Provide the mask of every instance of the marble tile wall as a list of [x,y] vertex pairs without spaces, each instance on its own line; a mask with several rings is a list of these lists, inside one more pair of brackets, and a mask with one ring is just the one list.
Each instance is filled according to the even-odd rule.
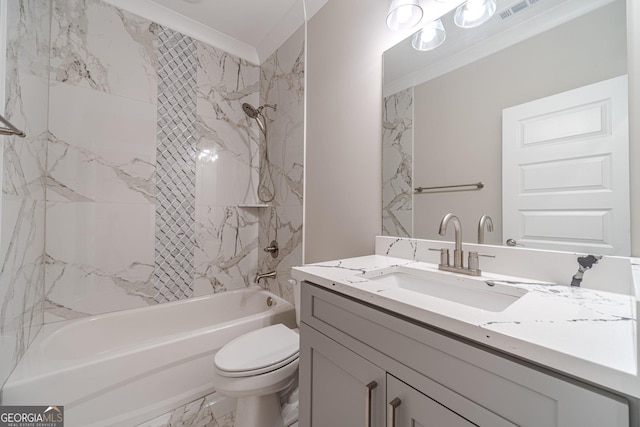
[[[81,317],[247,286],[255,275],[258,259],[258,216],[255,209],[239,209],[238,204],[254,204],[259,161],[257,127],[242,113],[241,102],[259,102],[259,67],[98,0],[53,0],[49,118],[50,139],[47,181],[46,322]],[[172,46],[171,37],[186,41],[190,47],[175,51],[171,61],[194,70],[189,88],[172,89],[171,83],[186,81],[170,67],[162,67],[165,48]],[[159,254],[166,249],[165,258],[174,263],[173,270],[165,275],[159,272]],[[163,130],[172,127],[173,116],[189,123],[177,136]],[[173,111],[176,94],[190,94],[188,106],[182,105]],[[174,151],[164,160],[165,148],[177,148],[186,141],[186,150]]]
[[241,107],[244,102],[257,105],[259,98],[259,67],[211,46],[199,42],[198,47],[197,127],[196,181],[196,210],[195,295],[199,295],[244,287],[250,285],[255,277],[258,259],[258,216],[255,208],[242,208],[238,206],[253,205],[257,204],[256,187],[259,163],[258,150],[258,129],[254,121],[245,115]]
[[413,89],[411,88],[389,96],[385,98],[383,106],[382,173],[383,184],[382,193],[382,234],[390,236],[411,237],[413,233],[412,223],[413,197],[412,171],[413,143]]
[[50,137],[47,166],[46,272],[45,281],[45,322],[91,315],[152,304],[156,293],[153,284],[155,252],[157,74],[158,25],[97,0],[52,0],[49,120]]
[[[261,273],[276,271],[277,275],[275,279],[266,279],[268,289],[293,303],[293,289],[289,283],[291,267],[302,264],[303,171],[304,136],[304,28],[301,27],[270,57],[261,65],[260,86],[260,94],[261,104],[277,105],[277,111],[268,108],[263,111],[267,118],[267,136],[268,164],[262,152],[261,174],[263,178],[270,168],[275,190],[275,197],[268,208],[260,209],[259,216],[260,227],[259,240],[259,269]],[[279,255],[275,259],[263,251],[273,240],[277,241],[279,248]],[[265,148],[264,136],[261,140],[261,150]]]
[[45,187],[44,182],[46,158],[47,130],[47,102],[48,90],[50,3],[38,0],[24,0],[7,2],[7,37],[5,90],[6,94],[5,115],[11,122],[26,133],[26,138],[0,136],[3,150],[0,243],[0,381],[1,386],[26,350],[43,323],[43,309],[45,224]]

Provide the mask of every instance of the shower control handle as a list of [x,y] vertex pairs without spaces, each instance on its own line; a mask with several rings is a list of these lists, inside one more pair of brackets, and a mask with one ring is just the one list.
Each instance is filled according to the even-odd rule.
[[276,240],[272,240],[269,246],[263,249],[265,253],[266,252],[271,254],[272,258],[277,258],[279,253],[279,249],[278,244]]
[[373,391],[378,385],[376,381],[372,381],[366,385],[365,411],[365,427],[371,427],[372,425],[371,421],[372,393]]

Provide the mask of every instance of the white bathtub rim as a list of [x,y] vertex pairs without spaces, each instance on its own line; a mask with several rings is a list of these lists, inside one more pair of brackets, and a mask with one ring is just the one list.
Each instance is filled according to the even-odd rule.
[[[80,364],[85,363],[90,363],[96,360],[102,360],[136,352],[142,348],[158,346],[170,342],[178,341],[205,334],[214,330],[226,329],[232,327],[237,318],[228,321],[200,328],[187,332],[179,332],[146,340],[140,342],[136,344],[108,351],[104,351],[93,355],[81,356],[74,358],[58,358],[50,360],[66,364],[71,360],[76,361]],[[275,314],[286,312],[289,308],[286,306],[282,307],[280,304],[273,308],[265,311],[269,311]],[[251,320],[263,317],[264,312],[258,313],[243,317],[243,319]],[[52,335],[69,325],[67,324],[51,329]],[[40,343],[46,347],[46,341],[52,338],[50,334]],[[46,356],[41,347],[37,347],[37,352],[42,356]],[[289,304],[285,300],[281,300],[285,303]]]
[[130,308],[102,313],[97,314],[84,317],[80,317],[71,319],[59,320],[49,323],[46,325],[66,325],[81,322],[88,322],[98,318],[107,318],[117,316],[124,312],[131,313],[136,313],[148,311],[154,311],[160,309],[177,305],[188,305],[220,295],[226,295],[255,292],[256,293],[264,293],[276,298],[277,301],[281,300],[289,304],[289,302],[269,291],[254,285],[251,286],[215,293],[192,297],[181,300],[149,305],[140,307]]
[[[75,359],[49,359],[43,350],[43,346],[51,335],[71,324],[101,316],[111,316],[116,315],[120,312],[115,312],[98,315],[90,318],[75,319],[48,325],[44,325],[27,351],[21,363],[15,369],[10,378],[11,382],[17,384],[28,381],[34,376],[45,376],[79,368],[99,362],[106,361],[137,352],[143,349],[153,349],[171,342],[184,341],[194,338],[215,330],[222,331],[233,327],[236,319],[198,329],[185,333],[179,333],[144,341],[138,344],[113,351],[105,352],[94,357],[88,356]],[[283,313],[291,309],[291,305],[286,300],[281,301],[287,304],[279,304],[268,310],[275,314]],[[249,322],[264,317],[264,312],[242,317]],[[33,358],[40,360],[47,360],[48,364],[29,365],[29,361]],[[215,294],[202,297],[198,297],[199,300],[214,297]],[[248,292],[244,289],[239,291]],[[136,311],[142,310],[135,308]],[[171,302],[166,304],[175,304]]]
[[[185,360],[194,359],[208,355],[212,356],[223,344],[218,345],[213,349],[206,349],[202,351],[196,351],[191,345],[181,345],[177,352],[170,354],[156,354],[148,360],[143,369],[136,367],[122,365],[120,358],[131,353],[144,352],[153,353],[154,347],[139,348],[135,351],[121,352],[102,359],[78,364],[61,369],[50,370],[37,376],[27,370],[15,372],[5,384],[5,389],[11,388],[19,390],[23,387],[29,387],[32,382],[38,382],[45,386],[42,392],[37,391],[29,393],[29,401],[23,404],[48,404],[43,401],[49,390],[56,388],[56,382],[60,376],[70,372],[80,371],[90,375],[96,368],[95,364],[100,364],[100,378],[92,381],[95,392],[90,395],[106,390],[119,382],[115,378],[122,377],[133,378],[140,375],[148,374],[159,369],[165,369],[175,364],[177,360]],[[67,380],[64,388],[58,392],[59,399],[67,406],[74,406],[87,396],[83,391],[84,379],[74,376],[75,382]],[[184,342],[191,341],[197,345],[200,340],[200,336],[193,336],[180,340]],[[6,400],[6,392],[2,397]]]
[[[41,365],[28,367],[31,375],[45,375],[50,372],[57,372],[64,369],[72,360],[74,364],[68,368],[73,369],[98,361],[107,360],[136,352],[143,348],[151,348],[171,342],[184,340],[205,334],[214,330],[221,330],[232,327],[237,319],[203,327],[187,332],[180,332],[143,341],[137,344],[83,357],[51,359],[43,350],[49,340],[66,327],[80,322],[85,323],[97,319],[107,318],[119,315],[123,311],[117,311],[84,318],[67,320],[44,325],[34,339],[25,356],[36,357],[40,360],[47,360],[51,366]],[[276,299],[276,305],[262,312],[241,317],[249,321],[262,318],[265,312],[270,312],[275,315],[287,312],[293,307],[289,302],[269,292],[257,287],[234,290],[226,293],[248,293],[252,291],[268,294]],[[180,305],[212,298],[220,294],[212,294],[187,300],[171,302],[147,307],[131,309],[131,311],[138,312],[161,309],[165,305]],[[19,372],[13,371],[15,381],[22,376]],[[28,358],[24,358],[23,362],[28,362]]]
[[[141,351],[152,350],[166,344],[175,343],[181,341],[186,341],[192,338],[196,338],[215,329],[220,330],[220,328],[208,328],[199,330],[195,333],[185,334],[182,338],[171,340],[162,340],[160,339],[134,346],[128,348],[117,352],[110,352],[96,358],[86,357],[78,360],[70,367],[68,359],[61,359],[52,361],[50,365],[24,366],[28,369],[13,372],[11,380],[8,384],[17,385],[32,381],[34,376],[44,379],[52,376],[56,376],[62,373],[84,368],[89,367],[97,363],[107,362],[118,359],[123,356],[130,355]],[[155,363],[151,363],[145,371],[150,371],[158,368]],[[43,354],[39,350],[38,354]],[[214,355],[215,351],[210,352]],[[197,357],[202,354],[196,354]]]
[[[69,321],[61,322],[45,326],[10,377],[5,386],[19,389],[35,381],[51,382],[61,375],[73,371],[95,369],[95,365],[100,364],[103,371],[111,371],[120,375],[136,376],[172,365],[178,360],[192,359],[215,353],[224,344],[225,338],[233,329],[235,320],[203,328],[187,333],[182,333],[156,339],[149,341],[114,352],[109,352],[99,357],[89,357],[82,359],[71,360],[67,359],[57,360],[46,360],[41,363],[46,356],[42,354],[42,349],[39,345],[49,334],[73,322],[82,321],[86,319],[74,319]],[[132,353],[151,352],[155,349],[179,342],[183,343],[173,353],[156,355],[148,360],[143,369],[134,371],[132,367],[119,365],[119,359]],[[283,314],[293,309],[291,304],[282,299],[286,304],[280,303],[264,312],[242,317],[244,323],[253,325],[257,322],[265,326],[272,323],[271,317]],[[203,342],[200,337],[213,331],[220,332],[220,343],[212,347],[212,342]],[[70,392],[64,395],[64,400],[72,404],[80,399],[72,387]],[[98,390],[110,387],[114,383],[107,374],[102,380],[102,384]],[[116,312],[105,314],[100,316],[118,315]],[[263,314],[268,312],[272,313],[267,319]],[[214,297],[214,294],[197,299]],[[259,287],[258,291],[266,292]],[[36,402],[26,402],[32,405]],[[244,288],[241,292],[248,292]],[[34,400],[39,396],[33,396]]]
[[[165,303],[115,311],[79,318],[60,321],[44,325],[47,329],[46,338],[40,340],[42,345],[46,345],[48,341],[53,340],[58,332],[69,326],[75,326],[79,324],[84,324],[120,316],[124,313],[131,316],[149,311],[155,311],[183,305],[191,305],[196,304],[201,301],[211,299],[218,295],[224,295],[247,294],[253,293],[258,294],[266,294],[273,297],[276,302],[276,309],[280,304],[288,305],[290,303],[266,290],[256,286],[250,286],[246,288],[236,289],[220,293],[211,294],[175,301]],[[259,316],[262,312],[255,314]],[[184,332],[179,332],[175,334],[181,334]],[[94,357],[91,354],[89,358]]]

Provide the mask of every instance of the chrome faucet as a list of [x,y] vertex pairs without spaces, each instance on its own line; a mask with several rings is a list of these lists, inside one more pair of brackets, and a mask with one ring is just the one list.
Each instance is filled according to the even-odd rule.
[[261,279],[271,278],[275,278],[277,273],[275,272],[277,271],[273,271],[263,274],[257,274],[254,280],[254,283],[259,284]]
[[[468,266],[464,267],[463,262],[462,239],[462,227],[461,222],[458,217],[449,212],[441,221],[439,229],[439,235],[445,236],[449,222],[453,223],[455,234],[454,261],[452,266],[449,262],[449,250],[445,248],[439,249],[429,249],[440,252],[440,262],[438,266],[440,270],[464,274],[474,276],[481,276],[481,271],[479,265],[479,256],[493,257],[494,256],[480,254],[475,251],[469,252],[468,262]],[[493,225],[491,219],[486,215],[481,218],[481,222],[483,226],[486,221],[491,232]],[[483,222],[482,218],[486,218]]]
[[442,220],[439,227],[439,233],[441,236],[445,236],[447,227],[450,221],[454,226],[455,238],[454,259],[454,263],[453,267],[457,269],[459,268],[463,268],[463,263],[462,238],[461,223],[458,217],[451,213],[448,213]]
[[487,215],[482,215],[479,221],[478,226],[478,241],[477,239],[478,244],[484,244],[484,235],[485,225],[487,230],[487,231],[492,232],[493,230],[493,223],[491,217]]

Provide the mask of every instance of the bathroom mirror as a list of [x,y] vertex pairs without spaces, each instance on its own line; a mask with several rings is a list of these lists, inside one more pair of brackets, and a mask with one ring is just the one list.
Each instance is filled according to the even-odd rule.
[[[411,37],[384,52],[383,111],[383,235],[438,239],[438,223],[447,212],[454,212],[463,222],[463,241],[475,243],[479,218],[486,214],[493,219],[494,231],[485,233],[486,244],[505,244],[508,236],[502,236],[502,110],[508,108],[579,88],[627,74],[625,0],[529,0],[507,1],[497,0],[497,11],[492,20],[480,27],[469,29],[456,28],[451,13],[441,19],[448,34],[445,43],[430,52],[417,51],[411,47]],[[472,184],[482,182],[482,189],[471,186],[415,192],[414,188]],[[630,256],[629,247],[612,249],[609,253]],[[630,235],[629,224],[622,221],[612,226],[624,228],[620,232]],[[549,243],[549,249],[559,249],[556,245]],[[534,247],[545,247],[542,241]]]

